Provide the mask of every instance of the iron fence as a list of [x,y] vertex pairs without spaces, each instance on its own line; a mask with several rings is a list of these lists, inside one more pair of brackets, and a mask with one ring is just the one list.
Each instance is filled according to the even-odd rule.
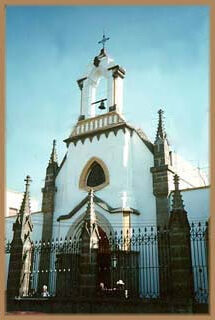
[[190,230],[191,251],[192,263],[193,274],[194,286],[194,301],[201,303],[208,303],[209,293],[209,277],[208,270],[209,272],[208,250],[209,246],[208,245],[208,223],[203,223],[199,222],[197,223],[191,223]]
[[[118,232],[104,236],[99,242],[97,253],[97,277],[98,295],[100,292],[101,284],[105,288],[106,296],[111,295],[117,292],[117,284],[120,281],[126,291],[129,298],[137,299],[166,299],[170,293],[171,280],[169,240],[169,230],[166,228],[160,228],[152,226],[146,226],[142,228]],[[79,289],[81,248],[82,240],[80,236],[78,239],[74,238],[57,239],[45,242],[39,241],[31,244],[31,259],[29,295],[34,297],[41,296],[41,285],[44,284],[48,285],[49,296],[78,296]],[[208,303],[208,223],[192,223],[190,226],[190,236],[194,294],[193,298],[196,303]],[[8,241],[6,244],[6,254],[9,259],[11,245]],[[48,264],[41,264],[42,256],[47,258]]]

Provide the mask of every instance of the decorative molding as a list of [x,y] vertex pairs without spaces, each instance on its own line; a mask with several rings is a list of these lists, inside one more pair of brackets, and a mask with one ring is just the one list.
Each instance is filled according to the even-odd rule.
[[71,136],[63,141],[67,144],[67,148],[71,141],[76,147],[77,141],[81,140],[82,144],[84,144],[85,140],[88,138],[92,139],[90,140],[91,142],[95,136],[99,142],[99,140],[101,135],[105,133],[106,138],[108,138],[110,132],[113,132],[115,136],[116,136],[119,130],[122,130],[125,135],[126,129],[128,129],[132,138],[134,130],[140,138],[144,143],[151,153],[154,153],[154,145],[146,138],[142,135],[140,135],[140,132],[136,129],[124,122],[116,124],[114,124],[104,128],[99,128],[93,131],[91,131],[74,136]]
[[85,79],[86,81],[87,77],[83,77],[85,78],[82,78],[78,80],[77,81],[78,85],[81,91],[83,88],[83,83]]
[[63,165],[66,160],[67,156],[67,153],[66,153],[60,165],[56,174],[56,178],[61,169]]
[[[140,215],[140,213],[138,210],[131,208],[126,208],[126,209],[121,207],[119,208],[113,208],[106,202],[102,199],[94,195],[94,203],[98,205],[98,206],[111,214],[121,213],[125,212],[137,215]],[[66,215],[62,215],[57,218],[57,222],[60,222],[58,221],[69,219],[73,217],[88,201],[88,194],[79,204],[74,207],[74,209],[67,214]]]
[[119,65],[115,65],[115,66],[108,68],[108,70],[112,70],[112,74],[114,78],[117,78],[118,76],[122,78],[122,80],[125,76],[125,70],[121,67]]

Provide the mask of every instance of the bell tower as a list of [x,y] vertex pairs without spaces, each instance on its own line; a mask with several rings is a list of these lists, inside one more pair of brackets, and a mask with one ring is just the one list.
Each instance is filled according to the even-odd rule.
[[[80,78],[77,82],[81,91],[81,100],[80,113],[79,120],[84,120],[88,118],[94,118],[97,114],[97,107],[102,110],[107,110],[107,112],[115,111],[120,114],[122,114],[123,102],[123,81],[125,74],[125,70],[120,66],[115,64],[113,60],[109,57],[105,49],[105,42],[110,38],[106,38],[104,34],[102,40],[97,43],[102,43],[103,47],[98,55],[94,59],[90,64],[88,70],[84,76]],[[104,78],[106,83],[106,87],[103,98],[99,100],[96,99],[96,92],[100,83],[101,78]]]

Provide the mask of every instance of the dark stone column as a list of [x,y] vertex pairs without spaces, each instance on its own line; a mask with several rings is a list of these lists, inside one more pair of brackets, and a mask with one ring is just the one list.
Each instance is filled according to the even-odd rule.
[[53,140],[53,145],[49,163],[46,170],[45,184],[42,190],[43,195],[42,202],[43,221],[42,238],[42,244],[40,257],[40,261],[38,285],[37,291],[41,294],[43,285],[47,285],[49,291],[49,282],[50,266],[50,262],[51,252],[49,243],[51,243],[52,239],[53,221],[54,203],[56,190],[55,181],[56,176],[58,171],[58,167],[56,147],[56,142],[57,141]]
[[170,295],[169,299],[172,311],[173,312],[192,312],[193,304],[193,283],[192,262],[191,255],[190,232],[190,228],[187,216],[187,212],[184,210],[184,206],[178,186],[179,177],[176,174],[174,178],[175,182],[175,190],[173,196],[173,209],[172,209],[169,221],[169,230],[170,252]]
[[93,200],[94,196],[93,189],[90,189],[88,197],[88,205],[85,218],[81,236],[81,242],[80,265],[80,296],[94,297],[96,293],[98,276],[98,268],[97,259],[99,242],[99,238],[100,238],[98,229],[96,216],[94,208],[94,202]]
[[82,241],[80,257],[80,295],[83,296],[91,297],[95,297],[97,286],[97,275],[98,277],[97,259],[98,249],[91,249],[89,245],[89,235],[87,231],[88,230],[83,230],[82,235]]
[[16,241],[12,241],[11,245],[10,254],[9,268],[8,270],[7,289],[7,297],[10,298],[14,298],[15,296],[19,296],[20,282],[22,266],[22,248],[23,250],[21,238],[20,240]]
[[31,258],[32,256],[32,243],[30,239],[30,236],[33,229],[33,225],[31,221],[30,208],[30,198],[29,194],[30,176],[27,176],[25,180],[26,182],[26,188],[21,206],[15,222],[13,225],[13,239],[11,243],[10,254],[9,268],[8,272],[7,289],[7,298],[13,298],[16,296],[28,296],[30,287]]

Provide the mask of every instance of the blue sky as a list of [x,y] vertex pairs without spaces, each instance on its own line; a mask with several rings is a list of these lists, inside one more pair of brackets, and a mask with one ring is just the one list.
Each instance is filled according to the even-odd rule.
[[102,36],[103,28],[110,39],[107,43],[107,51],[113,59],[127,70],[124,82],[124,113],[127,120],[133,124],[142,128],[150,138],[154,140],[157,122],[157,110],[162,107],[165,112],[166,129],[172,148],[186,159],[201,167],[208,167],[209,68],[209,8],[204,6],[59,6],[7,6],[6,15],[6,154],[7,188],[23,192],[25,175],[29,174],[32,178],[31,194],[40,200],[46,169],[50,155],[53,138],[57,140],[58,157],[60,162],[66,150],[63,140],[68,137],[79,115],[80,101],[80,93],[76,81],[84,72],[87,64],[97,55],[100,49],[98,42]]

